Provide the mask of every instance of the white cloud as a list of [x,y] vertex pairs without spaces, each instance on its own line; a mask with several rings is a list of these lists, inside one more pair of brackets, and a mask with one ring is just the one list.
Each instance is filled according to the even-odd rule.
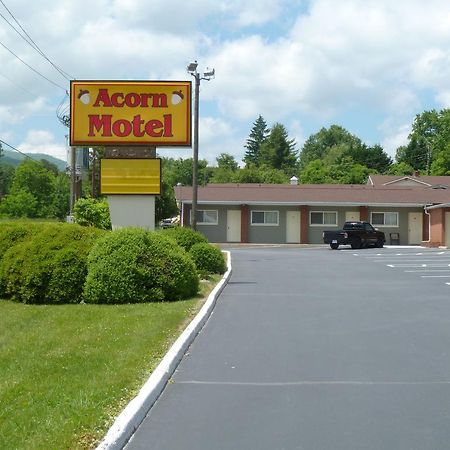
[[[350,112],[361,117],[351,129],[357,136],[379,134],[375,140],[382,142],[391,149],[405,138],[404,124],[422,110],[450,106],[450,5],[447,0],[341,0],[305,0],[294,5],[286,0],[260,0],[250,3],[233,0],[194,0],[187,2],[180,0],[63,0],[59,2],[15,0],[12,11],[51,59],[78,78],[133,79],[189,79],[184,66],[193,59],[216,69],[216,78],[208,84],[202,84],[201,98],[214,106],[201,121],[201,150],[212,163],[221,151],[243,157],[245,139],[250,130],[248,124],[260,114],[270,123],[285,123],[299,144],[312,132],[308,125],[339,123]],[[63,136],[54,112],[64,93],[39,77],[0,48],[2,63],[1,72],[11,80],[0,77],[0,132],[20,139],[28,129],[52,129],[50,139],[39,138],[58,151],[58,133]],[[69,84],[55,70],[11,30],[4,26],[0,31],[1,40],[42,73],[65,86]],[[40,146],[40,140],[27,137],[25,142]],[[190,150],[178,150],[182,156],[190,156]],[[365,120],[366,115],[377,118],[370,123]],[[309,10],[301,12],[307,2]],[[370,126],[375,132],[366,132]]]
[[48,106],[46,103],[46,98],[40,97],[20,104],[7,106],[0,106],[0,122],[3,126],[0,126],[0,130],[3,128],[4,124],[10,125],[19,123],[31,116],[48,110]]
[[385,150],[388,155],[395,159],[396,151],[398,147],[406,145],[408,142],[408,136],[411,131],[411,124],[408,123],[398,126],[387,131],[383,140],[381,144]]
[[251,2],[243,2],[239,0],[222,2],[222,9],[231,12],[233,17],[232,21],[237,27],[259,26],[276,20],[282,11],[282,2],[279,0],[255,0]]
[[60,159],[66,161],[67,157],[67,149],[63,142],[58,142],[55,137],[51,132],[44,130],[29,130],[24,140],[18,147],[19,150],[25,153],[42,153],[50,155]]
[[[240,153],[239,150],[243,148],[243,140],[240,136],[238,131],[232,127],[229,123],[221,119],[207,116],[202,116],[199,122],[199,159],[206,159],[210,165],[216,165],[216,158],[221,153],[228,153],[234,155],[239,163],[243,156],[243,149]],[[160,156],[176,158],[180,157],[185,158],[191,158],[193,155],[191,148],[161,148],[157,148]]]

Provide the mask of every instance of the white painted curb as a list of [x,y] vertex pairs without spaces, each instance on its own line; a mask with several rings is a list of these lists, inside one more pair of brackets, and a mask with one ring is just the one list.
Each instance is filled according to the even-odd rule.
[[232,271],[231,262],[231,256],[229,251],[225,251],[227,258],[227,270],[222,279],[210,294],[207,300],[197,315],[174,343],[137,395],[125,408],[117,418],[96,450],[120,450],[124,447],[162,392],[182,358],[186,351],[206,322],[210,315],[216,303],[217,298],[222,291],[229,279]]

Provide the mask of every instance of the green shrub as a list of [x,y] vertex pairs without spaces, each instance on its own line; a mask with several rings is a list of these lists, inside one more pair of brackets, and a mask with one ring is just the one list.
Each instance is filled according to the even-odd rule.
[[128,303],[171,300],[176,300],[193,296],[197,293],[199,281],[195,266],[189,255],[172,240],[167,238],[161,233],[150,232],[135,228],[125,228],[111,233],[99,240],[93,248],[88,259],[88,272],[84,292],[85,301],[91,303]]
[[87,271],[87,256],[93,244],[104,232],[94,228],[85,228],[75,225],[60,223],[48,223],[43,225],[42,229],[31,238],[18,243],[6,251],[0,265],[0,277],[3,282],[4,294],[12,299],[26,303],[79,303],[82,299],[82,293]]
[[75,204],[73,208],[73,214],[77,223],[83,226],[93,226],[98,228],[107,230],[111,229],[110,213],[108,203],[104,200],[98,200],[88,197],[90,198],[80,198]]
[[190,228],[184,227],[175,227],[162,230],[161,233],[168,236],[172,238],[183,248],[188,252],[194,244],[199,243],[207,243],[208,241],[206,237],[202,234]]
[[227,267],[223,254],[219,248],[207,243],[197,243],[192,246],[189,252],[198,270],[201,275],[206,275],[215,273],[222,274],[226,271]]
[[42,230],[46,223],[32,222],[4,222],[0,224],[0,261],[8,249],[20,242],[26,239]]
[[[40,232],[49,224],[45,223],[16,221],[18,222],[6,222],[0,223],[0,266],[6,252],[16,245],[26,240],[31,238]],[[5,286],[0,270],[0,298],[5,295]]]

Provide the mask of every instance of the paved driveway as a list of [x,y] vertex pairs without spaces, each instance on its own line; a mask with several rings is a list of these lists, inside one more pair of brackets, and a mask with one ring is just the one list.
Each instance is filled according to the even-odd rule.
[[233,276],[219,299],[214,313],[180,365],[172,380],[128,445],[126,449],[179,450],[295,449],[318,450],[421,450],[450,448],[450,295],[450,278],[424,278],[422,272],[408,272],[404,269],[422,270],[428,267],[398,267],[400,259],[414,259],[422,252],[432,261],[405,264],[448,264],[439,270],[450,269],[450,253],[436,250],[394,249],[330,250],[326,248],[240,248],[232,250]]

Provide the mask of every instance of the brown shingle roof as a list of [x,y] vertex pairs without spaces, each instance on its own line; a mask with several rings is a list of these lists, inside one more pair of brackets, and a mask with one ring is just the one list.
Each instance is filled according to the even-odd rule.
[[[213,184],[198,188],[198,204],[247,204],[326,205],[377,205],[420,206],[450,202],[450,190],[420,189],[413,187],[399,187],[393,188],[385,186],[377,187],[366,185],[279,185],[257,184]],[[192,202],[192,187],[178,186],[174,188],[177,201],[188,203]]]
[[406,176],[374,175],[370,175],[368,182],[369,185],[380,186],[388,186],[395,187],[398,182],[405,179],[414,181],[417,183],[417,187],[425,187],[429,186],[442,185],[450,187],[450,176],[412,176],[404,175]]

